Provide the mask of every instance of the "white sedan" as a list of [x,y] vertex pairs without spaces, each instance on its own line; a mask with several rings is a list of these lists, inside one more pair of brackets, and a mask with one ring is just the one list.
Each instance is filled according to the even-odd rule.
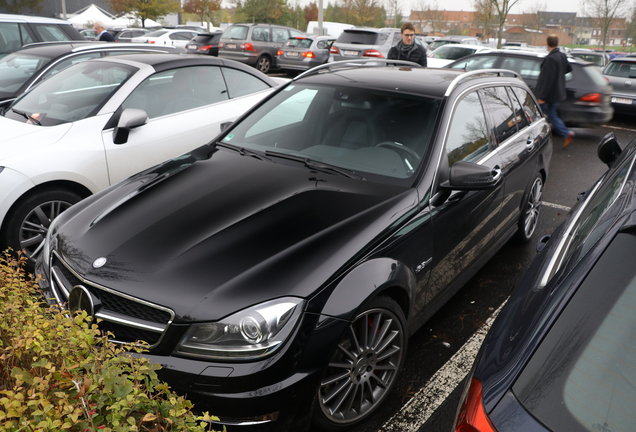
[[491,51],[491,48],[482,46],[465,44],[447,44],[439,47],[428,55],[427,66],[431,68],[442,68],[458,59],[474,53]]
[[50,223],[53,218],[76,202],[140,171],[210,142],[221,130],[222,125],[233,121],[273,91],[280,83],[246,65],[214,57],[183,54],[133,54],[86,61],[73,65],[44,81],[17,99],[0,118],[0,249],[25,250],[31,265],[39,254]]
[[180,29],[160,29],[146,34],[142,36],[136,37],[131,39],[131,42],[136,43],[148,43],[158,45],[169,45],[185,49],[189,41],[198,34],[196,30]]

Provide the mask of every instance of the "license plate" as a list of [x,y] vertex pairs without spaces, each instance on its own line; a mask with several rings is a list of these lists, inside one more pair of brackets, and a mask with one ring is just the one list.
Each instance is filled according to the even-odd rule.
[[298,57],[299,53],[297,52],[287,52],[286,55],[288,57]]
[[195,50],[199,47],[196,45],[188,45],[187,48],[190,49]]
[[624,98],[612,97],[611,100],[612,103],[622,104],[626,104],[630,105],[633,104],[633,100],[631,99]]
[[234,43],[230,43],[226,44],[226,46],[228,49],[234,49],[236,48],[236,44]]
[[343,50],[343,54],[349,56],[355,56],[359,55],[359,51]]

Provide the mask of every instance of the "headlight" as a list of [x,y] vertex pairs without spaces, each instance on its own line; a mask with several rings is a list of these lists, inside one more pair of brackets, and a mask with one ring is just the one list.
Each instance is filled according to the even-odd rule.
[[259,304],[234,314],[218,322],[197,324],[192,325],[176,349],[176,353],[184,356],[226,360],[243,360],[259,358],[271,354],[286,340],[294,328],[302,312],[304,300],[298,298],[286,297]]

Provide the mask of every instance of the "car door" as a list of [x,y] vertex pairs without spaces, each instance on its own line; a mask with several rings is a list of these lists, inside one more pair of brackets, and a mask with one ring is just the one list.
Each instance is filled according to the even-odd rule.
[[180,31],[170,34],[169,37],[173,46],[180,48],[186,48],[187,43],[197,34],[193,32]]
[[[482,263],[490,257],[486,255],[494,243],[501,221],[500,209],[503,201],[503,181],[499,181],[496,186],[483,190],[461,191],[456,190],[448,191],[439,187],[431,202],[431,208],[434,237],[433,265],[427,298],[429,302],[465,283]],[[473,90],[456,102],[453,107],[444,142],[444,148],[439,167],[439,185],[449,178],[450,167],[459,161],[473,162],[494,170],[500,170],[502,163],[496,148],[478,91]]]
[[259,79],[243,71],[215,66],[195,66],[171,69],[153,74],[138,86],[122,104],[121,109],[131,108],[142,109],[148,114],[148,123],[130,131],[127,141],[122,144],[113,144],[113,124],[102,132],[111,184],[126,178],[144,168],[178,156],[192,149],[209,142],[220,132],[221,124],[232,121],[271,92],[270,87]]
[[[502,86],[493,86],[479,91],[492,125],[493,134],[497,143],[497,151],[501,158],[502,164],[502,174],[505,181],[502,212],[502,218],[504,222],[503,231],[517,224],[522,206],[522,198],[533,180],[536,173],[538,164],[537,155],[543,141],[541,135],[546,122],[540,122],[540,112],[533,99],[524,89],[519,87],[509,88]],[[522,99],[524,104],[523,109],[517,97],[517,93]]]

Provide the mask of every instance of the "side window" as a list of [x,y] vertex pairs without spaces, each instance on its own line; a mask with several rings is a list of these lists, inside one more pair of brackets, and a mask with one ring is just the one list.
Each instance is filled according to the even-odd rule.
[[270,28],[268,27],[255,27],[252,33],[252,41],[270,42]]
[[35,42],[34,41],[26,25],[22,24],[20,24],[20,31],[22,39],[22,44],[25,45],[31,43]]
[[81,55],[74,56],[61,61],[56,64],[43,75],[41,79],[43,79],[56,74],[67,67],[84,61],[96,58],[100,58],[101,54],[97,52],[95,53],[88,53]]
[[169,38],[172,40],[190,40],[191,38],[191,33],[187,32],[177,32],[169,35]]
[[23,45],[21,39],[20,32],[18,24],[14,23],[0,23],[0,54],[5,53],[9,53],[14,51],[18,49]]
[[272,41],[276,43],[284,43],[289,37],[289,33],[286,29],[278,28],[274,28],[273,31],[273,36]]
[[235,98],[270,88],[266,83],[255,77],[245,72],[230,68],[223,68],[223,72],[229,93],[229,98]]
[[517,87],[512,87],[513,92],[521,104],[525,116],[529,123],[536,121],[542,118],[541,112],[532,98],[532,96],[525,90],[521,88]]
[[517,132],[517,124],[516,115],[514,114],[511,101],[504,87],[491,87],[479,90],[480,95],[483,99],[485,109],[489,114],[492,121],[493,131],[497,144],[500,144]]
[[59,26],[52,24],[35,24],[37,25],[32,25],[37,33],[43,41],[47,42],[56,41],[61,41],[72,40]]
[[468,58],[452,66],[452,68],[457,69],[475,70],[493,68],[498,57],[494,56],[484,56],[481,55]]
[[520,130],[528,126],[532,121],[531,117],[525,115],[524,111],[519,102],[517,98],[511,88],[507,88],[513,108],[515,115],[515,119],[518,129]]
[[132,31],[132,36],[130,37],[139,37],[144,35],[145,33],[144,31],[134,30],[136,31]]
[[512,70],[520,74],[522,78],[527,79],[538,79],[540,72],[540,61],[538,60],[509,57],[504,59],[500,68],[505,69]]
[[452,118],[446,143],[446,149],[450,168],[455,162],[464,160],[474,162],[489,152],[489,143],[487,125],[483,110],[477,92],[472,92],[461,100],[458,104]]
[[135,108],[144,110],[151,119],[161,116],[175,113],[227,100],[228,96],[224,80],[218,67],[210,66],[196,66],[169,70],[157,73],[149,77],[136,88],[122,104],[122,108]]

